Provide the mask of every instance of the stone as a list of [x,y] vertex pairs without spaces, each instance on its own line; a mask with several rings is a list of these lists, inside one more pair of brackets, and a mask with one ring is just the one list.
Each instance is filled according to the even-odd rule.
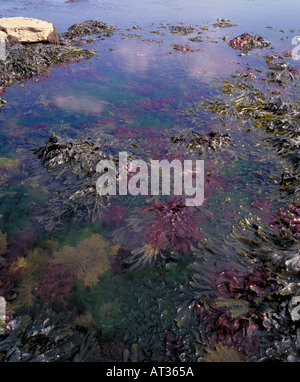
[[59,43],[58,35],[56,29],[52,23],[45,21],[37,19],[24,17],[13,17],[9,18],[0,18],[0,36],[6,39],[7,41],[12,42],[28,43],[45,42],[55,44]]

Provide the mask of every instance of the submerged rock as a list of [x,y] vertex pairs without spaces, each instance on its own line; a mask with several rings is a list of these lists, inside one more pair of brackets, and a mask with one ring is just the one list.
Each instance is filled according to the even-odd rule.
[[192,33],[196,30],[193,26],[189,25],[189,26],[178,25],[174,25],[170,27],[171,34],[172,33],[182,35],[186,35]]
[[46,42],[51,43],[58,43],[59,41],[56,29],[52,23],[45,21],[37,19],[24,17],[13,17],[9,18],[0,18],[0,36],[4,38],[5,40],[18,42],[25,43]]
[[191,48],[187,47],[189,46],[185,46],[178,44],[174,44],[172,45],[174,50],[179,51],[184,53],[189,52],[194,52],[195,50]]
[[249,50],[259,48],[269,47],[271,43],[261,36],[257,34],[253,36],[252,37],[249,33],[245,33],[241,35],[240,35],[229,41],[229,43],[228,43],[233,49],[246,51]]
[[31,150],[33,154],[27,155],[21,165],[22,174],[26,176],[37,176],[42,184],[49,184],[49,196],[46,205],[36,211],[34,219],[40,226],[49,231],[62,227],[65,221],[96,221],[101,217],[106,207],[107,202],[107,198],[98,194],[96,187],[97,181],[100,175],[96,170],[98,162],[103,159],[115,160],[113,156],[109,154],[105,154],[104,149],[111,152],[102,139],[94,140],[90,139],[82,140],[65,139],[55,136],[51,136],[46,144]]

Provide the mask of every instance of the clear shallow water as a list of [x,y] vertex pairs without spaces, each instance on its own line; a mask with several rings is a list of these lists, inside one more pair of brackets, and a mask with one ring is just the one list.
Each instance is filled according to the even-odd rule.
[[[9,264],[10,276],[4,295],[10,305],[12,317],[26,317],[39,312],[40,302],[44,303],[46,313],[54,323],[57,312],[64,312],[58,320],[57,329],[68,314],[78,333],[96,333],[97,341],[107,352],[97,356],[96,360],[108,360],[111,349],[118,349],[118,357],[130,353],[129,359],[166,360],[166,330],[192,344],[194,340],[188,326],[178,328],[174,321],[181,306],[180,289],[191,279],[190,264],[199,260],[190,246],[222,241],[244,217],[255,216],[266,222],[277,209],[288,204],[292,198],[277,187],[283,168],[271,146],[262,140],[269,134],[246,121],[221,117],[198,106],[220,95],[224,81],[237,71],[242,73],[268,70],[265,54],[280,54],[292,48],[291,38],[299,32],[296,2],[264,1],[216,1],[213,5],[197,1],[165,1],[107,2],[78,0],[77,4],[59,1],[33,2],[17,1],[10,4],[0,4],[0,13],[4,16],[30,16],[52,21],[61,33],[71,25],[90,19],[104,21],[119,28],[112,37],[97,38],[85,47],[98,49],[96,55],[89,60],[57,67],[45,74],[7,88],[4,97],[7,102],[0,115],[2,188],[1,193],[1,232],[6,234],[7,250],[3,254],[3,264]],[[205,204],[196,212],[178,213],[169,199],[113,197],[100,218],[94,219],[86,212],[83,216],[76,213],[76,204],[70,204],[70,193],[60,198],[66,189],[73,193],[77,191],[77,177],[51,176],[30,155],[30,150],[44,145],[53,134],[67,140],[85,141],[90,137],[108,143],[108,153],[128,150],[144,160],[171,158],[205,160]],[[174,145],[170,137],[192,132],[208,134],[213,131],[231,135],[230,145],[203,153],[186,149],[185,145]],[[261,34],[271,42],[272,50],[257,50],[242,57],[223,40],[226,35],[230,39],[246,31]],[[153,258],[152,248],[159,248],[167,258],[173,252],[172,260],[157,267],[144,267],[138,271],[122,268],[122,260],[128,258],[130,253]],[[271,96],[271,91],[278,91],[286,97],[290,91],[294,100],[297,93],[292,86],[285,88],[258,80],[255,84]],[[171,25],[194,25],[198,30],[185,36],[170,33]],[[52,217],[67,206],[70,210],[63,219],[63,227],[52,226]],[[216,28],[212,26],[219,16],[239,25],[229,28]],[[226,252],[226,267],[242,266]],[[173,44],[181,44],[195,50],[190,52],[175,51]],[[195,360],[202,357],[189,347],[187,360]],[[170,356],[171,361],[183,356],[177,349]],[[175,225],[168,220],[170,213],[176,215]],[[299,68],[299,63],[287,58],[292,67]],[[210,265],[207,273],[217,272],[217,267]],[[188,38],[200,36],[201,42],[192,42]],[[256,350],[250,349],[250,357],[256,356]],[[137,343],[139,356],[132,349]],[[195,330],[203,330],[200,323]],[[21,169],[17,166],[25,159]],[[59,354],[59,344],[55,350]]]

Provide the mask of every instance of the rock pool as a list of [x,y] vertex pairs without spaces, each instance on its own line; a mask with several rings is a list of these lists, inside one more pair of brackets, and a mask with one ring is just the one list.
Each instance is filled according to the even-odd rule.
[[[299,5],[296,1],[234,1],[209,3],[204,1],[144,1],[50,0],[39,2],[16,0],[0,5],[1,17],[33,17],[55,24],[59,38],[53,45],[42,42],[7,46],[7,57],[0,60],[0,302],[0,362],[255,362],[268,361],[299,362],[300,284],[300,168],[300,114],[299,93],[300,59],[296,37],[300,34],[298,21]],[[168,192],[151,192],[150,181],[140,170],[161,162],[174,165],[174,170],[161,173],[175,184]],[[108,165],[108,184],[121,186],[117,192],[99,192],[100,161]],[[193,191],[203,186],[204,200],[193,206],[186,204],[187,194],[186,182],[189,177]],[[187,163],[203,163],[201,178]],[[126,153],[127,162],[123,166],[120,153]],[[124,175],[129,188],[124,192]],[[181,179],[175,171],[183,169]]]

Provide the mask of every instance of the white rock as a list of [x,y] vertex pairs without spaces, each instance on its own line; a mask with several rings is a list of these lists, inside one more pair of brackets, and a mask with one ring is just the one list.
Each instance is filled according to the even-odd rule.
[[7,40],[13,40],[21,42],[43,42],[58,43],[58,37],[56,29],[52,23],[42,20],[24,17],[13,17],[9,18],[0,18],[0,37],[3,37]]

